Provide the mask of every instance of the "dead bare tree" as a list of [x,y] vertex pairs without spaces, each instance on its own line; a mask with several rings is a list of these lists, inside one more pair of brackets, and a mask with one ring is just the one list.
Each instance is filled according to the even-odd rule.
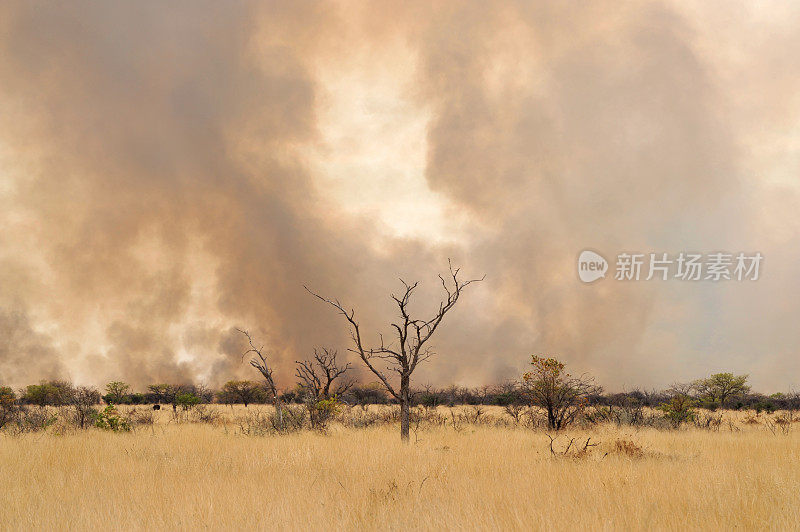
[[[419,283],[410,284],[400,278],[404,291],[401,296],[390,295],[398,307],[400,314],[400,322],[390,324],[397,336],[397,345],[384,343],[383,335],[379,335],[380,343],[379,347],[365,347],[354,309],[347,310],[337,299],[328,299],[304,287],[312,295],[334,307],[349,322],[354,348],[349,349],[358,355],[368,368],[381,382],[394,399],[399,402],[401,411],[401,439],[405,442],[409,442],[409,423],[411,398],[410,387],[411,376],[419,363],[429,359],[434,353],[427,344],[440,325],[444,317],[455,305],[464,289],[472,283],[482,281],[485,277],[463,281],[458,280],[459,269],[449,263],[449,278],[438,275],[446,297],[440,304],[434,316],[429,319],[415,319],[410,316],[409,305],[412,296]],[[388,369],[397,373],[399,378],[399,389],[392,385],[388,377],[373,363],[377,360],[383,361],[388,365]]]
[[264,346],[256,347],[249,332],[241,329],[236,329],[246,336],[250,347],[243,353],[242,358],[248,354],[253,353],[253,357],[250,361],[250,365],[259,371],[264,378],[268,388],[273,398],[273,403],[276,413],[278,424],[278,429],[282,431],[284,427],[283,418],[283,408],[273,376],[273,369],[268,362],[267,357],[264,353]]
[[353,380],[344,380],[343,377],[350,368],[350,363],[340,367],[336,359],[337,351],[324,348],[322,350],[314,349],[314,359],[303,361],[297,361],[296,375],[300,381],[304,404],[308,412],[312,428],[324,429],[328,421],[337,411],[336,400],[331,398],[343,393],[355,384]]
[[[350,362],[340,367],[337,361],[338,352],[333,349],[324,348],[314,350],[313,360],[297,361],[296,376],[300,379],[303,390],[315,400],[326,399],[334,396],[343,394],[355,384],[355,380],[345,380],[344,376],[350,368]],[[337,379],[339,380],[337,386],[333,386]]]

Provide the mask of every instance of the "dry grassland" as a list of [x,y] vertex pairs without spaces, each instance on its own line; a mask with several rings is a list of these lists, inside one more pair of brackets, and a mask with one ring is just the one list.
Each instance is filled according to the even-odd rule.
[[[326,435],[307,431],[281,436],[244,436],[234,419],[244,410],[240,406],[215,424],[174,423],[169,412],[161,412],[153,427],[139,427],[131,433],[68,430],[16,435],[0,434],[0,530],[60,529],[101,530],[208,529],[311,530],[342,529],[511,530],[515,529],[664,530],[797,529],[800,525],[800,426],[774,431],[761,422],[749,423],[739,414],[717,432],[693,428],[674,431],[601,425],[585,430],[570,430],[559,436],[552,448],[561,454],[574,437],[567,456],[554,456],[544,431],[483,425],[420,427],[409,446],[401,444],[396,424],[357,429],[333,425]],[[599,445],[584,448],[587,437]]]

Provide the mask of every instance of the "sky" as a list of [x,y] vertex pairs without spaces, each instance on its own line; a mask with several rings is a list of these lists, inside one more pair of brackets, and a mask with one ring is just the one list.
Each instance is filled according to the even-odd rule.
[[[351,346],[346,322],[304,290],[305,285],[354,309],[371,344],[398,316],[390,296],[406,281],[421,281],[412,309],[423,317],[436,311],[441,294],[438,277],[452,259],[466,277],[487,277],[469,288],[432,340],[437,354],[414,374],[415,385],[480,385],[518,378],[534,353],[558,357],[575,373],[589,373],[608,389],[658,388],[721,371],[749,374],[753,387],[766,392],[799,389],[800,290],[800,62],[800,6],[782,2],[305,2],[50,2],[9,0],[0,4],[0,384],[18,386],[56,377],[94,386],[121,379],[140,387],[153,382],[201,381],[215,386],[233,378],[258,378],[246,360],[240,327],[249,330],[271,354],[279,387],[293,387],[294,363],[324,345],[345,354]],[[615,281],[612,275],[587,285],[576,276],[576,257],[588,248],[613,261],[620,252],[760,252],[764,257],[758,281]],[[372,378],[348,355],[365,382]]]

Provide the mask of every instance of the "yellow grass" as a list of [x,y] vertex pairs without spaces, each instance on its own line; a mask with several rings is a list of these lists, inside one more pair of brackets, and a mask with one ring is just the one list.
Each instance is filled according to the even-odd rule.
[[[790,529],[800,527],[800,440],[796,428],[787,434],[736,418],[738,432],[724,426],[718,433],[698,430],[663,431],[606,426],[587,431],[571,430],[557,440],[555,448],[562,451],[571,437],[580,448],[588,437],[601,444],[582,457],[553,457],[545,433],[522,429],[468,426],[459,432],[449,427],[421,429],[410,445],[401,445],[396,425],[356,430],[333,426],[327,435],[305,432],[283,436],[242,436],[234,424],[211,425],[168,423],[170,413],[162,412],[156,426],[121,435],[97,430],[0,436],[0,529],[178,530],[199,529],[323,530],[332,529],[494,529],[634,529]],[[644,453],[624,452],[632,444]]]

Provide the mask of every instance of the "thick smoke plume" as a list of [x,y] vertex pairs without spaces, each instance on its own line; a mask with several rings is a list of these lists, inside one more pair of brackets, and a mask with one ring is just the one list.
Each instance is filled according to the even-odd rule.
[[[556,354],[577,370],[591,372],[610,388],[663,385],[721,369],[750,373],[757,388],[797,386],[798,236],[797,132],[799,66],[786,59],[800,44],[790,29],[800,21],[798,12],[725,6],[725,21],[714,21],[716,12],[676,3],[429,2],[385,4],[289,2],[62,3],[9,1],[0,6],[0,381],[15,386],[55,376],[96,384],[119,378],[139,386],[158,381],[204,380],[212,385],[253,373],[241,357],[244,345],[235,327],[249,328],[275,354],[279,384],[291,386],[292,364],[319,344],[347,348],[345,324],[302,289],[304,283],[357,309],[366,330],[375,330],[394,316],[390,294],[400,277],[423,281],[420,312],[437,305],[437,274],[451,258],[469,274],[487,275],[487,281],[463,298],[436,340],[438,356],[420,373],[421,382],[479,384],[517,377],[532,352]],[[575,275],[576,255],[588,246],[612,258],[617,252],[760,251],[766,256],[761,281],[749,284],[616,283],[580,284]]]

